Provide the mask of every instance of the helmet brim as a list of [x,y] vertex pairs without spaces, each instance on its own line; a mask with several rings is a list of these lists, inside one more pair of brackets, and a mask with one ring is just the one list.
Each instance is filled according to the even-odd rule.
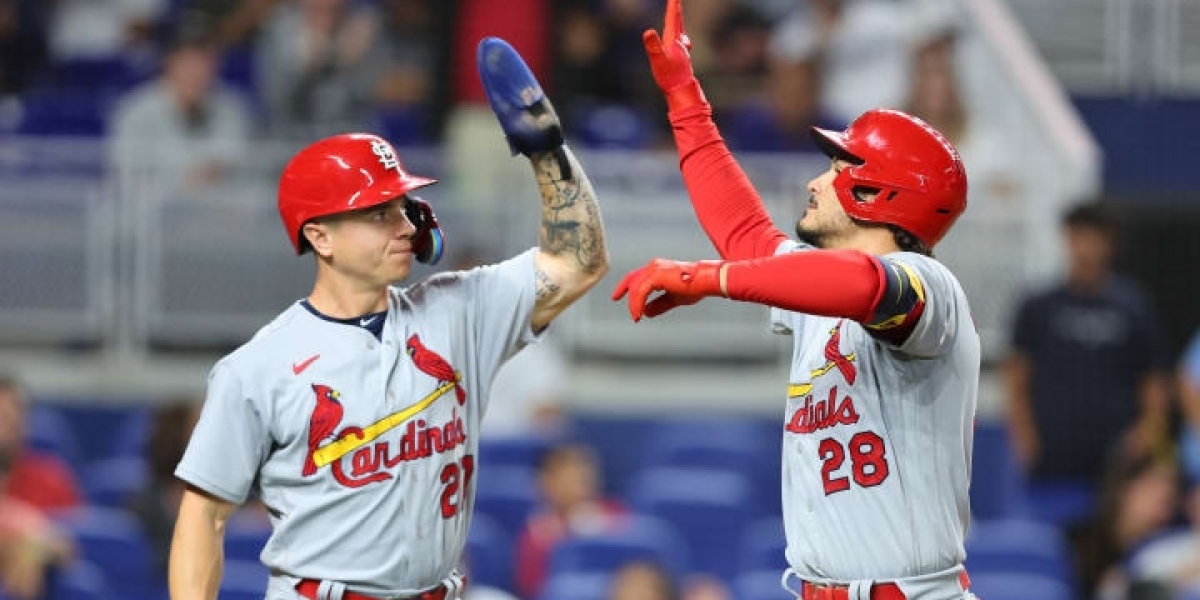
[[817,127],[812,127],[809,132],[818,148],[828,157],[843,159],[855,164],[861,164],[865,161],[849,149],[847,136],[842,132],[825,129]]

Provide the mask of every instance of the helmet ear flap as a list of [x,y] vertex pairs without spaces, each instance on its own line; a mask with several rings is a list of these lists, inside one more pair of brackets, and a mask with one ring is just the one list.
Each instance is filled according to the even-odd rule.
[[436,219],[431,205],[423,199],[413,196],[409,196],[405,208],[406,216],[416,229],[413,238],[413,251],[416,259],[421,263],[433,265],[440,261],[444,251],[445,237]]

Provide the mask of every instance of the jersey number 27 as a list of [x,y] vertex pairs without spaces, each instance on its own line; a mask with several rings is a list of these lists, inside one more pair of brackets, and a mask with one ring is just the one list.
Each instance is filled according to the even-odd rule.
[[460,461],[446,464],[440,474],[440,480],[444,485],[440,501],[442,518],[448,519],[457,515],[460,507],[467,494],[468,487],[471,481],[474,470],[474,456],[469,454],[462,457]]
[[[850,480],[862,487],[873,487],[883,482],[890,475],[883,439],[872,431],[862,431],[854,435],[846,446],[834,438],[826,438],[821,441],[818,449],[823,465],[821,471],[824,490],[827,496],[851,488]],[[846,459],[847,449],[850,456],[850,477],[838,474]]]

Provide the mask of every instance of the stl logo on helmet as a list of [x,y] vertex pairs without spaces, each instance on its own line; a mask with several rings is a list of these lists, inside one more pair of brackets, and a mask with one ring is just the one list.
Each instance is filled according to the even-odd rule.
[[372,150],[379,159],[385,169],[392,169],[400,171],[400,163],[398,157],[390,144],[380,139],[373,139],[371,142]]

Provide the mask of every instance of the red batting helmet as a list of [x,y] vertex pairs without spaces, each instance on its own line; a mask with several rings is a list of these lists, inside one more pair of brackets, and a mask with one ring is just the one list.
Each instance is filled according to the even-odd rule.
[[290,240],[298,255],[303,252],[300,233],[303,225],[314,218],[367,208],[390,201],[416,189],[433,184],[436,180],[412,175],[406,172],[392,145],[382,138],[369,134],[354,133],[333,136],[317,141],[298,152],[283,169],[278,191],[278,210]]
[[[862,221],[892,224],[907,231],[932,248],[945,234],[966,207],[967,179],[961,158],[947,139],[930,125],[911,115],[895,110],[875,109],[865,113],[853,121],[843,133],[813,127],[812,133],[817,145],[830,157],[844,158],[856,164],[841,171],[832,183],[837,196],[847,214]],[[880,190],[873,200],[865,201],[855,194],[856,187]]]

